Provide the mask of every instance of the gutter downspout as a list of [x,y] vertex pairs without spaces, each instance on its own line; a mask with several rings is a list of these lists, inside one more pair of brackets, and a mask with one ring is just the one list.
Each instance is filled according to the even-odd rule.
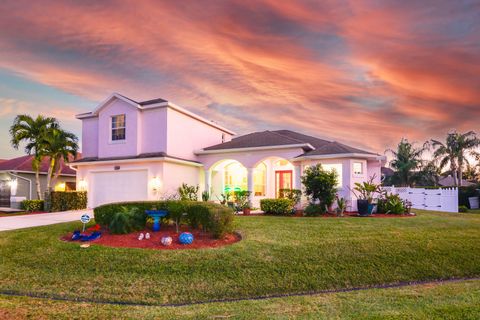
[[16,178],[19,178],[25,181],[28,181],[29,185],[29,200],[32,200],[32,182],[31,180],[24,177],[22,177],[18,175],[17,175],[13,172],[9,172],[10,175]]

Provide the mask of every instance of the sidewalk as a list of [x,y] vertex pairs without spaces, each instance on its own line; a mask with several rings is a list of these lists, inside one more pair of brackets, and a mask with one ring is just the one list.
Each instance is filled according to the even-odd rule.
[[89,210],[85,209],[87,210],[82,210],[59,212],[40,214],[26,215],[7,217],[0,217],[0,231],[12,230],[25,228],[55,224],[64,222],[79,221],[80,217],[84,214],[89,214],[92,219],[93,217],[93,210]]

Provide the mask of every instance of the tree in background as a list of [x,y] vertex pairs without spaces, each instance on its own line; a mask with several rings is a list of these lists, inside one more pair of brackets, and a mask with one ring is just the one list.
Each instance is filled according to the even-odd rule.
[[478,139],[475,132],[471,131],[462,134],[455,132],[448,133],[446,139],[445,143],[432,139],[431,142],[434,149],[434,156],[435,160],[439,161],[439,168],[442,169],[449,164],[455,186],[461,186],[462,184],[463,170],[468,161],[466,157],[467,153],[475,155],[474,149],[480,145],[480,139]]
[[61,161],[69,162],[70,158],[74,159],[76,156],[79,148],[78,143],[78,139],[75,134],[71,133],[60,128],[61,127],[57,124],[51,126],[43,138],[44,143],[43,144],[44,148],[41,151],[43,155],[48,156],[50,160],[47,176],[46,191],[50,193],[52,184],[54,185],[56,180],[61,173],[62,168]]
[[425,162],[421,157],[428,148],[428,144],[425,144],[421,147],[416,147],[406,139],[402,138],[398,145],[396,150],[388,149],[384,153],[390,153],[393,157],[389,164],[391,168],[395,171],[393,175],[390,179],[392,184],[402,186],[412,186],[418,178],[418,174],[424,166]]
[[40,167],[42,160],[45,155],[44,151],[45,147],[45,137],[53,126],[59,125],[55,118],[45,117],[40,115],[34,118],[28,115],[17,115],[10,129],[11,140],[11,144],[17,151],[21,143],[26,143],[25,148],[25,152],[30,155],[33,155],[32,168],[35,172],[36,188],[37,195],[39,199],[43,199],[40,184],[40,176],[39,178]]

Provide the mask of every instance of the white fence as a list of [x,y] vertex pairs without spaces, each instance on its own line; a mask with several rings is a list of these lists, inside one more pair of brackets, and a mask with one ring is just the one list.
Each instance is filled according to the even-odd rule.
[[421,188],[399,187],[383,187],[383,189],[389,193],[397,194],[404,200],[409,200],[412,204],[412,208],[419,209],[439,211],[450,212],[458,212],[458,188],[453,187],[451,188],[429,189]]

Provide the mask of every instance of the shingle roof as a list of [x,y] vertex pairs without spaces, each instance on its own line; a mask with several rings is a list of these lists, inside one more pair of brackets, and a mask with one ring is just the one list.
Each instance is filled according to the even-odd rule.
[[264,131],[262,132],[256,132],[248,134],[234,138],[230,141],[216,145],[205,148],[204,150],[218,150],[240,148],[262,147],[267,146],[276,146],[298,144],[305,144],[306,142],[302,141],[277,133],[273,131]]
[[94,162],[122,160],[139,159],[151,158],[166,157],[179,160],[192,162],[197,163],[199,162],[191,160],[190,160],[172,156],[167,155],[165,152],[157,152],[153,153],[143,153],[138,155],[132,156],[110,157],[99,158],[97,157],[88,157],[73,161],[72,164],[78,163],[89,162]]
[[[9,159],[11,160],[0,161],[0,171],[19,171],[34,172],[32,168],[32,164],[33,156],[31,155],[26,155],[17,158]],[[50,158],[47,157],[42,160],[40,167],[40,173],[47,173],[49,165]],[[77,173],[62,161],[61,160],[62,170],[62,174],[74,175]]]
[[167,100],[161,98],[151,99],[153,100],[148,100],[140,102],[138,102],[130,98],[123,95],[117,93],[118,95],[135,103],[143,106],[146,105],[154,104],[158,103],[167,102]]
[[205,151],[214,150],[220,150],[248,148],[257,147],[276,146],[298,144],[309,144],[315,148],[304,148],[305,152],[297,157],[303,156],[326,155],[339,154],[356,153],[372,155],[377,155],[377,154],[356,148],[351,147],[335,141],[329,141],[289,130],[276,130],[274,131],[270,131],[256,132],[233,138],[231,141],[216,145],[204,148]]

